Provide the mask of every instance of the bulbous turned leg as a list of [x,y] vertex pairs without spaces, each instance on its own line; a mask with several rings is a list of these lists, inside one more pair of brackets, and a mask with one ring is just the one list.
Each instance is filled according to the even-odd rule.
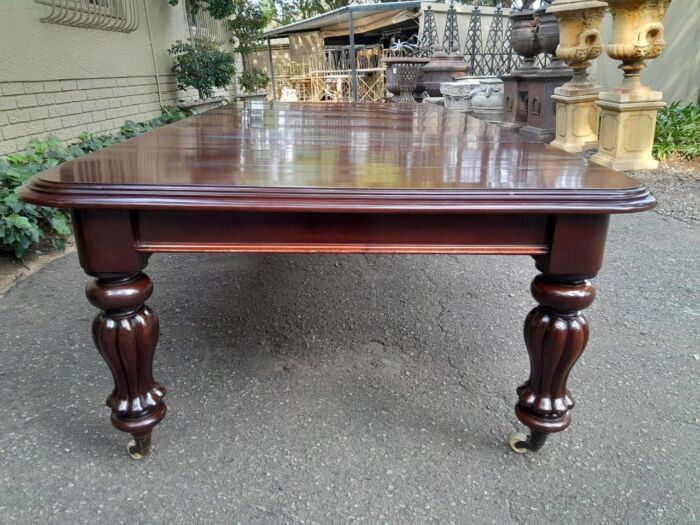
[[574,402],[567,388],[567,380],[571,369],[582,353],[587,343],[589,331],[588,324],[580,311],[591,305],[595,297],[595,289],[588,281],[568,282],[539,274],[533,281],[531,288],[532,295],[541,304],[530,312],[525,322],[524,335],[530,359],[530,375],[528,380],[517,389],[518,399],[515,409],[518,419],[532,430],[531,436],[526,439],[517,435],[511,439],[511,446],[516,452],[536,451],[543,445],[549,433],[559,432],[567,428],[571,422],[570,410],[574,407]]
[[137,460],[150,454],[152,429],[165,417],[166,406],[163,400],[165,389],[153,379],[152,372],[153,357],[159,334],[158,319],[150,308],[144,304],[152,292],[152,282],[143,272],[130,275],[106,276],[99,275],[88,283],[86,292],[90,303],[102,310],[95,318],[92,331],[95,344],[111,371],[115,385],[106,403],[112,410],[111,420],[114,427],[133,436],[134,440],[129,444],[128,451]]

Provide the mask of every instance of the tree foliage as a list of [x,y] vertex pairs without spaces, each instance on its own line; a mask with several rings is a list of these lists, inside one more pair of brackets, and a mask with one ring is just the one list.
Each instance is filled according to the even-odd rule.
[[235,71],[235,59],[232,53],[220,50],[217,43],[203,38],[195,38],[194,42],[185,42],[178,40],[167,52],[175,57],[172,70],[176,77],[179,88],[184,90],[190,87],[197,89],[200,99],[205,100],[212,97],[214,88],[224,88],[230,83]]
[[[237,51],[245,55],[257,46],[261,41],[263,31],[271,19],[271,11],[268,4],[262,5],[255,0],[188,0],[186,4],[190,18],[196,20],[197,14],[205,9],[214,19],[225,20],[231,33],[233,43]],[[179,0],[168,0],[170,4],[174,6],[179,4]]]

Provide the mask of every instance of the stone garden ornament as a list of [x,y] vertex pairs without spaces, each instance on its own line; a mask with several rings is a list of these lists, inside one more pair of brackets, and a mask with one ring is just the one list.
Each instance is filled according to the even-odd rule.
[[600,90],[600,86],[594,84],[587,78],[587,70],[593,60],[602,54],[603,48],[601,41],[600,26],[608,4],[599,0],[556,0],[546,12],[555,16],[560,27],[560,43],[556,50],[557,57],[573,69],[573,79],[555,90],[552,97],[556,102],[556,135],[552,145],[567,152],[577,152],[596,147],[598,140],[598,109],[596,105]]
[[613,59],[622,61],[620,68],[624,73],[622,84],[612,90],[600,93],[597,105],[600,110],[600,125],[598,152],[590,161],[618,170],[655,169],[659,164],[651,155],[658,109],[664,106],[661,93],[641,84],[640,73],[645,66],[645,60],[659,57],[665,46],[663,19],[672,0],[607,0],[613,19],[613,34],[610,42],[606,47],[607,54]]

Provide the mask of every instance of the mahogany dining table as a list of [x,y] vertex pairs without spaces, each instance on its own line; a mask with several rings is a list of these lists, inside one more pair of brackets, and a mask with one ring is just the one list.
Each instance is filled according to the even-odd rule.
[[517,389],[516,414],[531,434],[516,434],[509,443],[516,452],[540,449],[548,435],[568,428],[574,403],[566,384],[569,373],[586,346],[590,329],[581,311],[593,303],[596,291],[589,281],[601,268],[610,214],[647,211],[655,205],[655,198],[634,179],[544,144],[529,142],[517,134],[462,114],[428,104],[252,103],[224,106],[158,129],[41,172],[19,194],[28,203],[70,209],[81,267],[92,278],[87,285],[87,300],[100,310],[92,325],[93,341],[112,372],[114,387],[107,400],[113,426],[132,435],[128,450],[135,459],[150,454],[152,431],[166,415],[165,388],[153,378],[152,362],[159,335],[159,319],[146,304],[153,284],[144,271],[151,254],[163,252],[245,252],[379,254],[487,254],[531,256],[539,273],[531,283],[531,293],[539,304],[526,317],[523,334],[530,361],[529,378]]

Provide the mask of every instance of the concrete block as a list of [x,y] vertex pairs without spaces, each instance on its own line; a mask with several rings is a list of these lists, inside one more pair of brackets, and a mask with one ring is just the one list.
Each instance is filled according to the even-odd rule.
[[65,111],[67,115],[74,114],[78,114],[82,112],[82,108],[81,103],[75,102],[76,103],[72,103],[64,105]]
[[5,96],[1,96],[3,97],[0,97],[0,111],[7,110],[15,109],[17,106],[14,97]]
[[0,156],[8,155],[14,153],[18,151],[18,149],[16,145],[16,141],[12,140],[4,140],[0,142]]
[[30,115],[28,110],[24,109],[25,110],[16,110],[10,111],[6,113],[8,124],[15,124],[23,122],[27,122],[31,120]]
[[63,128],[62,118],[54,118],[52,119],[44,120],[44,127],[47,132],[55,131]]
[[14,139],[20,137],[28,135],[28,127],[27,123],[19,123],[21,124],[10,125],[6,126],[1,129],[3,139],[6,140]]
[[50,117],[60,117],[66,115],[66,106],[64,105],[55,105],[48,108]]
[[77,114],[79,124],[88,124],[93,122],[93,119],[91,113],[82,113],[78,115]]
[[3,96],[18,95],[24,94],[24,87],[22,83],[16,82],[11,83],[4,83],[0,84],[2,91]]
[[64,80],[60,81],[60,86],[62,91],[70,91],[75,90],[79,87],[77,87],[77,82],[74,80]]
[[44,91],[45,92],[54,92],[61,91],[61,85],[60,81],[49,81],[43,83]]
[[107,119],[106,112],[107,111],[101,110],[97,111],[93,111],[91,115],[92,115],[93,122],[100,122],[106,119]]
[[15,97],[15,100],[18,108],[29,107],[37,105],[37,96],[32,94],[33,95],[22,95]]
[[51,93],[41,93],[36,95],[37,99],[37,106],[45,106],[55,104],[56,102],[55,94]]
[[57,93],[54,95],[55,103],[58,104],[68,103],[72,101],[72,97],[70,92],[60,92],[62,93]]
[[97,101],[86,101],[81,103],[81,107],[83,112],[88,112],[93,111],[97,109],[96,104]]
[[87,100],[87,96],[85,91],[78,90],[76,91],[71,92],[71,101],[76,102],[83,101]]
[[73,126],[77,126],[79,123],[78,116],[76,115],[67,115],[69,116],[62,117],[62,123],[64,128],[68,128]]
[[88,100],[93,100],[103,98],[101,89],[90,89],[84,91],[86,95]]
[[29,113],[31,120],[37,120],[49,118],[49,113],[48,108],[44,107],[35,107],[29,109]]
[[43,93],[44,89],[44,86],[42,82],[25,82],[23,85],[25,95],[26,94],[30,94]]

